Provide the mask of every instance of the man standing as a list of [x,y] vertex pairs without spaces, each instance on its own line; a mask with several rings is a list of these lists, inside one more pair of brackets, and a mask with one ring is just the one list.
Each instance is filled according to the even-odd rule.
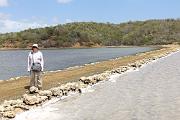
[[38,44],[33,44],[32,49],[33,50],[29,53],[28,58],[28,72],[30,72],[31,79],[30,80],[30,87],[34,86],[38,88],[39,90],[42,89],[42,73],[44,68],[44,64],[43,55],[41,51],[39,51],[39,49]]

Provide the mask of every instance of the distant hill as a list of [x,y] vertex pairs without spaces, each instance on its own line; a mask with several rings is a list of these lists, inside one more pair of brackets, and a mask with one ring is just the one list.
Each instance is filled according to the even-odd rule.
[[50,47],[79,47],[84,46],[88,47],[97,46],[108,46],[131,45],[157,45],[174,43],[175,42],[180,43],[180,20],[170,19],[166,19],[164,20],[154,20],[142,21],[130,22],[118,24],[105,23],[85,22],[77,22],[54,26],[55,27],[49,27],[33,29],[30,29],[19,32],[8,33],[4,34],[0,34],[0,47],[21,48],[25,48],[32,45],[32,43],[36,43],[40,44],[40,46],[45,48]]

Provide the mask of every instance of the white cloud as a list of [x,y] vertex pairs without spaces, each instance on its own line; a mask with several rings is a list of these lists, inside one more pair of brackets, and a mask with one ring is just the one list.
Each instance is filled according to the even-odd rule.
[[72,2],[72,0],[57,0],[58,3],[62,4],[66,4]]
[[2,13],[0,13],[0,33],[13,32],[15,32],[23,30],[30,28],[35,28],[44,27],[48,26],[48,25],[39,21],[33,22],[32,22],[29,20],[23,20],[19,21],[13,20],[8,17],[10,16]]
[[0,20],[0,27],[1,25],[0,32],[3,33],[10,32],[14,32],[30,28],[34,28],[43,27],[47,26],[47,24],[40,24],[36,22],[31,22],[33,23],[27,22],[21,22],[10,20]]
[[29,19],[14,20],[10,18],[11,16],[10,14],[0,13],[0,33],[15,32],[21,31],[26,29],[33,28],[41,28],[49,26],[55,26],[59,24],[63,24],[75,22],[79,22],[78,20],[66,19],[64,20],[66,21],[62,21],[56,16],[55,16],[52,18],[50,23],[46,24],[47,19],[43,19],[41,16],[41,18],[36,16],[33,16]]
[[70,19],[66,19],[65,22],[65,23],[69,23],[76,22]]
[[0,7],[5,7],[9,5],[8,2],[8,0],[0,0]]
[[65,19],[64,24],[77,22],[86,22],[86,21],[75,19]]

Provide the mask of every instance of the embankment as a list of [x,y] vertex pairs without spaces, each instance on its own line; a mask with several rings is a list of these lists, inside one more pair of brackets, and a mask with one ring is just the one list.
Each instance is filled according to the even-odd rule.
[[[6,100],[5,107],[6,111],[14,112],[15,108],[22,109],[29,109],[29,107],[27,108],[27,105],[38,105],[45,101],[53,96],[64,95],[68,94],[68,91],[75,91],[80,92],[80,88],[85,86],[88,85],[94,84],[98,82],[106,79],[113,73],[121,73],[126,71],[129,69],[134,68],[141,67],[141,65],[151,61],[162,57],[174,51],[176,51],[179,46],[165,46],[165,47],[159,50],[152,51],[144,53],[140,53],[132,56],[128,56],[115,59],[101,62],[100,63],[92,64],[81,67],[74,68],[66,70],[48,73],[44,74],[44,89],[49,89],[53,87],[55,87],[56,88],[49,90],[51,91],[41,91],[43,92],[38,91],[37,95],[33,96],[34,97],[27,95],[21,96],[28,90],[26,90],[28,83],[28,77],[22,77],[16,80],[10,81],[5,81],[0,83],[0,91],[1,101],[5,99],[7,100],[12,99],[21,98],[17,103],[16,99],[15,101],[7,102]],[[33,99],[35,101],[31,102],[29,101]],[[81,77],[83,76],[91,76],[89,77]],[[74,83],[68,83],[70,82],[76,82]],[[43,96],[45,97],[40,97]],[[4,110],[4,105],[3,108]]]

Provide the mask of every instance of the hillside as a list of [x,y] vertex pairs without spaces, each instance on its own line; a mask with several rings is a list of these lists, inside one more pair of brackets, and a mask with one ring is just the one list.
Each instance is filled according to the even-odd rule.
[[0,47],[13,48],[25,48],[29,46],[33,43],[38,43],[42,47],[64,47],[85,46],[89,47],[94,46],[108,46],[131,45],[157,45],[174,43],[175,42],[180,43],[180,20],[170,19],[164,20],[154,20],[142,21],[130,22],[118,24],[105,23],[85,22],[80,22],[70,23],[62,25],[58,25],[53,27],[40,28],[34,29],[30,29],[19,32],[0,34]]

